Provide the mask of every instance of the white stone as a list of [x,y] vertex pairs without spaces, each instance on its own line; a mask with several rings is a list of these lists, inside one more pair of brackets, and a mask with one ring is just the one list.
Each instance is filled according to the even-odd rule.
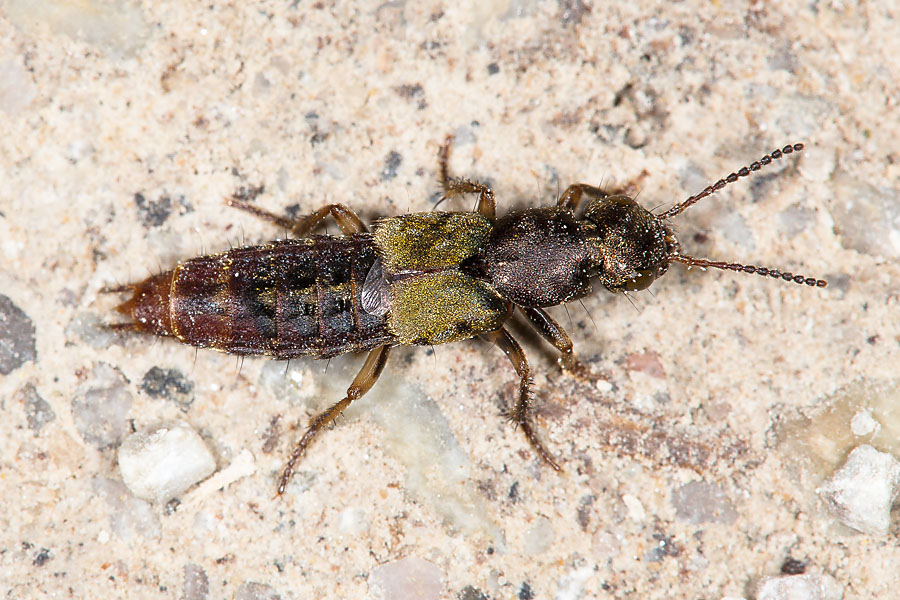
[[414,556],[410,556],[382,564],[372,569],[369,580],[373,584],[381,589],[383,600],[403,600],[414,598],[421,600],[439,600],[442,596],[442,586],[441,582],[444,574],[440,568],[421,558]]
[[602,393],[608,393],[612,391],[613,385],[609,381],[602,379],[598,379],[595,384],[597,390]]
[[843,589],[831,576],[820,574],[805,574],[799,575],[768,577],[761,580],[757,588],[756,600],[840,600],[843,596]]
[[194,484],[210,475],[216,467],[213,455],[200,436],[187,424],[180,422],[146,433],[133,433],[123,442],[118,453],[118,462],[123,481],[130,491],[137,497],[162,503],[179,495]]
[[852,418],[850,423],[852,433],[857,436],[861,436],[868,435],[880,429],[880,424],[873,418],[872,409],[858,411]]
[[625,494],[622,498],[623,502],[628,510],[630,518],[637,522],[642,522],[646,516],[646,512],[643,505],[638,498],[630,494]]
[[816,491],[824,500],[829,511],[842,523],[863,533],[886,535],[890,528],[890,510],[900,485],[900,463],[890,454],[881,452],[868,445],[862,445],[852,450],[845,463]]

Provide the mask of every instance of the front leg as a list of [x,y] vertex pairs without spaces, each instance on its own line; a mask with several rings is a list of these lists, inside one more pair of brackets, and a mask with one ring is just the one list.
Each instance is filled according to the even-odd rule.
[[516,426],[521,427],[527,438],[539,456],[555,470],[560,471],[560,467],[537,437],[529,417],[531,386],[531,371],[521,346],[503,327],[494,331],[482,334],[482,338],[495,344],[506,354],[520,378],[520,387],[518,400],[507,416]]
[[257,217],[275,224],[289,231],[295,236],[300,238],[305,237],[329,214],[333,217],[341,231],[345,235],[367,232],[367,228],[354,211],[340,203],[325,205],[314,213],[294,219],[279,216],[263,210],[236,198],[230,198],[225,201],[229,206],[243,210]]

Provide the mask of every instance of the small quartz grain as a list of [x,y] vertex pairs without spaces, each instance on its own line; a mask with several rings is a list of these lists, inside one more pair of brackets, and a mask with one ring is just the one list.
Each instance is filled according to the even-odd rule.
[[833,179],[832,188],[836,202],[831,210],[836,232],[843,247],[876,257],[895,258],[900,257],[900,190],[877,187],[839,172]]
[[92,45],[95,52],[127,57],[132,56],[143,46],[150,34],[151,28],[144,18],[140,6],[124,0],[99,1],[95,0],[81,0],[77,2],[69,2],[65,0],[48,0],[41,2],[32,2],[28,0],[10,0],[4,3],[5,17],[22,29],[37,34],[43,26],[55,35],[64,35],[74,40]]
[[442,572],[437,566],[423,559],[413,556],[386,563],[373,569],[371,573],[371,581],[382,590],[384,600],[405,600],[411,598],[415,598],[419,600],[437,600],[442,597]]
[[468,585],[462,589],[458,595],[458,600],[490,600],[489,596],[474,586]]
[[36,388],[33,384],[29,383],[18,391],[17,395],[24,406],[28,427],[31,429],[35,437],[39,436],[42,428],[47,424],[55,420],[56,416],[52,408],[39,394]]
[[208,577],[204,569],[199,565],[193,563],[189,563],[184,566],[184,579],[182,596],[184,600],[204,600],[208,597],[209,591],[209,582]]
[[148,539],[158,538],[161,532],[158,511],[154,510],[151,504],[132,495],[121,481],[98,477],[93,480],[92,485],[94,493],[105,501],[109,511],[110,528],[121,539],[127,541],[131,540],[138,536]]
[[244,582],[237,589],[234,596],[234,600],[281,600],[281,597],[275,589],[268,585],[255,582]]
[[148,433],[138,432],[125,439],[118,452],[118,462],[124,483],[136,497],[163,503],[177,496],[199,481],[206,478],[215,470],[216,464],[213,455],[202,439],[189,425],[180,422],[173,425],[160,428]]
[[841,523],[863,533],[886,536],[890,529],[890,510],[900,486],[900,463],[891,454],[880,452],[870,445],[861,445],[852,451],[845,462],[817,491],[825,502],[827,508]]
[[5,375],[22,366],[26,362],[36,360],[35,328],[31,320],[26,313],[16,305],[7,296],[0,294],[0,375]]
[[594,567],[586,565],[570,570],[557,581],[557,590],[554,596],[555,600],[577,600],[583,597],[584,587],[588,580],[594,572]]
[[384,166],[381,173],[381,179],[384,181],[388,181],[395,178],[397,175],[397,170],[402,162],[402,155],[395,151],[391,151],[385,159]]
[[107,326],[105,322],[94,313],[84,312],[75,315],[66,326],[65,333],[67,344],[86,344],[94,348],[109,348],[115,341],[118,334]]
[[814,210],[805,207],[798,203],[791,205],[779,214],[778,221],[778,226],[781,232],[790,238],[795,236],[807,229],[815,222],[816,214]]
[[369,526],[369,522],[366,513],[362,508],[356,507],[349,507],[341,511],[339,518],[338,527],[341,534],[354,537],[357,537],[367,532]]
[[676,510],[676,519],[692,524],[698,524],[714,522],[728,524],[734,523],[737,518],[737,514],[732,504],[720,488],[712,484],[700,481],[692,481],[683,485],[674,491],[672,495],[672,503]]
[[86,382],[79,386],[72,401],[72,414],[76,427],[86,442],[100,448],[118,444],[128,430],[128,417],[132,402],[132,398],[127,388],[127,381],[119,370],[105,363],[99,363],[90,373]]
[[178,404],[183,410],[187,410],[193,401],[193,393],[194,385],[185,375],[176,369],[168,368],[162,368],[154,366],[142,377],[141,390],[152,398],[156,398],[170,400]]
[[858,411],[852,418],[850,424],[853,435],[860,436],[865,436],[877,432],[881,425],[874,419],[872,409]]
[[757,588],[756,600],[840,600],[843,596],[843,589],[832,577],[824,574],[806,574],[789,576],[767,577],[762,579]]
[[552,522],[548,517],[538,517],[524,533],[522,552],[526,555],[535,556],[542,554],[551,546],[555,538],[555,534]]
[[0,111],[11,117],[17,115],[29,105],[36,95],[36,87],[31,77],[25,67],[17,61],[11,60],[3,60],[0,64]]

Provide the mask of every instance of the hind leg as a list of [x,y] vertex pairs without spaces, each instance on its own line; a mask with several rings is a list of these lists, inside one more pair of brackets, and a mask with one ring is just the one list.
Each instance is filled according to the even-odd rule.
[[503,327],[494,331],[482,334],[482,338],[495,344],[506,354],[520,378],[520,387],[518,399],[513,408],[509,410],[508,415],[510,420],[523,430],[529,442],[541,458],[555,470],[560,471],[560,467],[543,445],[538,438],[529,418],[531,390],[531,371],[524,353],[520,345]]
[[354,211],[340,203],[326,205],[313,213],[294,219],[279,216],[259,208],[236,198],[230,198],[225,201],[230,206],[248,212],[259,218],[273,223],[289,231],[297,237],[305,237],[329,214],[333,217],[341,231],[345,235],[367,232],[367,228]]
[[295,465],[308,446],[323,428],[333,422],[354,401],[365,395],[375,383],[384,369],[391,346],[383,346],[373,350],[369,353],[363,366],[349,387],[344,398],[314,418],[310,423],[305,433],[295,447],[283,471],[277,490],[278,495],[283,494],[287,484],[294,471]]

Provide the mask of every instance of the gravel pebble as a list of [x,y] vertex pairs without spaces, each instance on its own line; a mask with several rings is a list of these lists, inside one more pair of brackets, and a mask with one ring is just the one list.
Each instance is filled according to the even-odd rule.
[[137,535],[147,538],[158,538],[161,532],[158,512],[154,511],[152,505],[144,500],[134,497],[120,481],[98,477],[93,480],[92,487],[95,493],[105,500],[110,510],[109,515],[111,529],[120,539],[131,540]]
[[245,582],[239,586],[234,596],[234,600],[280,600],[281,597],[274,588],[268,585],[254,582]]
[[185,412],[194,400],[193,393],[194,384],[176,369],[166,369],[154,366],[144,375],[140,389],[151,397],[169,400],[177,403]]
[[193,563],[189,563],[184,566],[183,600],[204,600],[208,597],[209,591],[209,582],[208,577],[204,569],[199,565]]
[[442,572],[437,566],[423,559],[416,557],[407,557],[402,559],[387,563],[374,568],[371,573],[371,581],[382,590],[384,600],[405,600],[411,598],[415,598],[419,600],[437,600],[441,598],[442,588],[441,582]]
[[881,425],[875,420],[871,409],[858,411],[853,417],[850,424],[852,433],[857,436],[865,436],[877,432]]
[[32,431],[35,437],[38,437],[42,428],[48,423],[53,421],[56,417],[52,408],[38,393],[36,388],[33,384],[29,383],[18,391],[19,400],[23,402],[28,426]]
[[96,314],[87,312],[80,312],[73,317],[65,329],[65,336],[68,343],[79,343],[86,344],[94,348],[108,348],[117,340],[117,333],[108,327],[106,321]]
[[541,516],[537,518],[525,532],[523,538],[522,553],[529,556],[534,556],[542,554],[551,546],[555,538],[554,528],[552,522],[549,518]]
[[879,535],[886,535],[890,528],[890,510],[900,485],[900,464],[891,454],[880,452],[870,445],[860,445],[852,451],[845,462],[817,491],[824,500],[829,511],[842,523],[863,533]]
[[840,600],[843,596],[843,589],[832,576],[821,574],[806,574],[789,576],[767,577],[760,581],[757,589],[756,600]]
[[692,481],[675,490],[672,494],[672,503],[676,510],[676,517],[680,520],[692,524],[699,524],[712,522],[730,524],[736,520],[737,514],[732,504],[725,494],[717,486],[701,481]]
[[832,216],[842,247],[878,257],[893,258],[900,257],[900,191],[886,188],[879,188],[844,174],[837,174],[833,180],[832,187],[836,201],[832,209]]
[[133,399],[127,388],[127,381],[119,370],[105,363],[99,363],[91,372],[86,382],[79,386],[72,401],[72,413],[76,427],[86,442],[102,448],[117,444],[128,430],[128,416]]
[[30,318],[5,295],[0,294],[0,374],[7,375],[27,362],[36,360],[35,328]]
[[215,470],[216,464],[213,455],[200,436],[187,424],[180,422],[173,425],[161,427],[149,433],[137,432],[125,439],[118,452],[118,462],[123,481],[136,497],[163,503],[177,496],[196,483],[210,475]]

